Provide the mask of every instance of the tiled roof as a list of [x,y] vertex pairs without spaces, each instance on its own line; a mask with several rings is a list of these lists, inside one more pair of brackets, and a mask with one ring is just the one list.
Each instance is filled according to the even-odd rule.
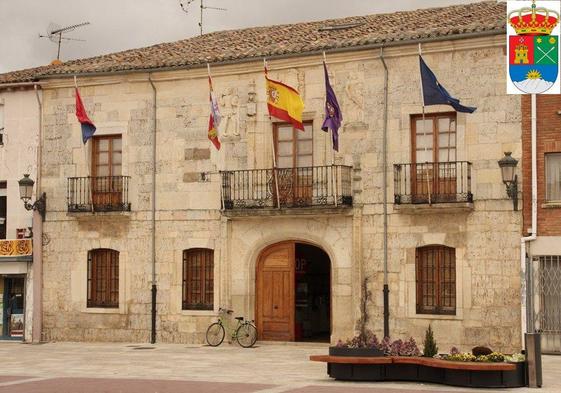
[[291,24],[260,27],[215,32],[183,40],[89,58],[68,61],[60,65],[48,66],[0,74],[0,84],[36,80],[42,77],[52,75],[111,72],[133,70],[144,70],[181,67],[193,67],[209,63],[227,62],[247,59],[309,53],[320,51],[380,44],[397,44],[404,41],[438,38],[468,34],[505,31],[506,4],[495,1],[484,2],[400,12]]

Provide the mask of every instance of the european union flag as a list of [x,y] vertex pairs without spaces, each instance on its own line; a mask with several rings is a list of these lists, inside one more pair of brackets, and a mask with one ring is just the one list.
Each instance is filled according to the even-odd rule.
[[453,98],[439,82],[434,74],[425,63],[421,56],[419,56],[420,64],[420,68],[422,84],[424,105],[426,106],[443,104],[452,106],[457,112],[472,113],[478,108],[464,106],[460,104],[460,100]]

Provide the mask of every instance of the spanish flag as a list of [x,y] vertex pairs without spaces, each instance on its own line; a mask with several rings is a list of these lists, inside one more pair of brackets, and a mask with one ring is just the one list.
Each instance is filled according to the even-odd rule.
[[269,79],[267,75],[267,69],[265,69],[265,73],[267,93],[267,103],[269,115],[290,123],[297,129],[304,130],[302,122],[302,115],[304,107],[304,104],[297,90],[280,82]]

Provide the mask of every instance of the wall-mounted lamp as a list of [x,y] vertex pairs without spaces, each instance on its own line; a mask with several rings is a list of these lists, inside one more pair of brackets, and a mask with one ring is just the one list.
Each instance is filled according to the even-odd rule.
[[20,194],[20,199],[24,202],[24,206],[26,210],[34,210],[38,211],[41,215],[43,221],[45,220],[46,208],[46,193],[42,193],[39,199],[36,200],[33,204],[29,203],[32,197],[34,182],[33,180],[29,178],[29,174],[24,174],[24,177],[18,181]]
[[500,160],[499,159],[498,164],[501,169],[502,180],[506,187],[507,194],[513,201],[514,212],[518,210],[518,188],[517,175],[515,174],[515,170],[519,161],[511,157],[512,152],[504,152],[505,156]]

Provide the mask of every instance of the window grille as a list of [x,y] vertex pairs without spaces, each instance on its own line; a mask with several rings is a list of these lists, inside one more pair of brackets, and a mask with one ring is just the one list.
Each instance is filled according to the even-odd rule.
[[183,291],[182,308],[185,310],[212,310],[214,306],[214,293],[213,289],[214,285],[214,259],[213,250],[200,248],[196,248],[183,251],[183,278],[182,287]]
[[108,249],[95,249],[88,252],[88,268],[87,291],[87,307],[94,307],[117,308],[119,305],[119,251]]
[[416,285],[417,301],[416,308],[418,314],[446,314],[455,315],[456,311],[456,272],[455,249],[444,246],[424,246],[416,249]]

